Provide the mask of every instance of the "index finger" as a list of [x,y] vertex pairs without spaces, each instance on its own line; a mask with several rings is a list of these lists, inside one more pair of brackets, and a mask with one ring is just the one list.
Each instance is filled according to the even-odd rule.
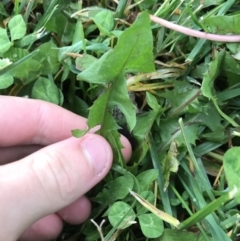
[[71,130],[76,129],[87,129],[87,119],[73,113],[56,105],[43,101],[24,98],[4,96],[0,96],[0,146],[3,147],[19,145],[31,144],[48,145],[65,139],[71,136]]

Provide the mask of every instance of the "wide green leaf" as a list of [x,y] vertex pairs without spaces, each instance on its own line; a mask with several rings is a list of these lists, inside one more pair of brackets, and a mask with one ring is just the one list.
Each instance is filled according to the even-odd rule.
[[42,65],[41,73],[44,75],[47,74],[54,74],[58,71],[60,64],[58,57],[59,52],[56,45],[52,42],[51,41],[41,45],[39,48],[40,51],[34,57],[35,60],[39,61]]
[[132,26],[122,33],[115,48],[109,51],[105,54],[88,68],[79,74],[78,74],[77,79],[86,81],[92,83],[102,84],[111,83],[108,89],[97,99],[92,107],[91,107],[88,120],[88,126],[91,128],[97,125],[102,125],[99,133],[109,141],[115,154],[115,159],[120,160],[122,161],[121,155],[121,143],[113,138],[109,138],[112,136],[117,137],[117,125],[111,114],[113,108],[117,106],[124,115],[130,131],[132,131],[136,123],[136,113],[134,105],[130,99],[127,91],[125,74],[129,72],[149,72],[154,70],[153,51],[153,41],[149,19],[149,15],[146,13],[142,13]]
[[114,82],[119,76],[119,74],[130,72],[149,72],[154,71],[153,44],[153,40],[150,25],[149,15],[145,12],[146,13],[142,13],[132,26],[122,33],[115,48],[109,51],[99,59],[99,60],[77,76],[77,80],[82,80],[94,83],[107,83]]
[[120,229],[123,229],[128,227],[131,226],[136,217],[135,213],[127,203],[121,201],[117,201],[119,202],[116,202],[109,208],[108,213],[108,218],[110,222],[113,227],[115,226],[122,220],[121,224],[119,226]]
[[177,230],[169,229],[165,229],[162,236],[158,238],[154,239],[154,241],[203,241],[204,239],[201,234],[197,233],[190,232]]
[[27,28],[23,18],[21,14],[17,14],[19,15],[15,15],[9,22],[8,26],[10,31],[11,39],[12,41],[20,39],[24,37],[26,33]]
[[92,199],[95,201],[96,201],[107,204],[112,204],[114,201],[123,199],[124,198],[129,194],[129,190],[132,190],[134,185],[134,181],[132,177],[129,175],[123,175],[125,176],[121,176],[112,181],[107,183],[104,187],[102,191],[102,192],[99,193],[96,198]]
[[238,189],[238,193],[235,197],[235,198],[239,204],[240,202],[240,147],[231,147],[224,155],[223,161],[224,167],[224,169],[228,183],[230,189],[234,189],[236,188]]
[[[21,79],[24,84],[26,84],[36,79],[36,77],[40,75],[42,66],[39,61],[36,60],[32,58],[30,58],[25,61],[14,68],[11,72],[14,77],[17,78]],[[28,55],[29,55],[29,52],[27,50],[20,48],[12,47],[6,52],[5,52],[3,56],[8,58],[14,63],[22,59]]]
[[8,50],[12,45],[12,44],[9,39],[7,34],[7,30],[0,27],[0,54],[2,54]]
[[147,213],[149,214],[142,214],[138,216],[140,226],[143,233],[147,238],[156,238],[162,235],[164,228],[163,222],[160,218],[155,215],[151,213]]
[[0,89],[4,89],[12,85],[14,80],[12,75],[8,73],[4,73],[6,74],[0,75]]
[[61,96],[58,88],[55,84],[55,83],[50,80],[46,78],[41,77],[37,79],[37,80],[34,84],[32,91],[32,98],[44,100],[50,102],[57,104],[60,104],[61,100]]
[[224,58],[225,52],[226,51],[222,51],[217,53],[213,61],[210,62],[207,72],[204,73],[204,77],[201,89],[203,95],[210,99],[214,98],[216,92],[214,88],[214,81],[217,77],[219,74],[221,65]]
[[212,100],[216,108],[221,116],[234,126],[237,127],[238,125],[234,120],[223,112],[220,108],[217,102],[216,97],[216,91],[214,87],[214,82],[220,73],[222,64],[225,56],[225,51],[223,50],[219,52],[216,52],[215,57],[210,63],[207,71],[204,75],[203,81],[201,89],[204,96]]
[[240,34],[239,24],[240,18],[240,14],[234,14],[236,15],[226,16],[211,16],[207,18],[203,21],[204,24],[210,28],[211,32],[221,34]]
[[114,22],[113,13],[108,10],[103,10],[96,14],[93,18],[93,20],[99,29],[101,35],[110,35],[110,31],[112,30],[114,26]]
[[83,71],[87,69],[89,67],[95,62],[96,62],[97,59],[93,56],[88,54],[84,54],[80,57],[77,57],[75,62],[76,64],[76,68],[81,71]]
[[158,170],[154,169],[151,169],[147,170],[141,173],[136,177],[139,183],[140,190],[147,190],[154,180],[156,180],[158,176]]

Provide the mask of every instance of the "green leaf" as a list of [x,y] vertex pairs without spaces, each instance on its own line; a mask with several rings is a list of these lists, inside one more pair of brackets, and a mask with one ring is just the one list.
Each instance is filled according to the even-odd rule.
[[201,89],[203,95],[210,99],[214,98],[215,92],[214,85],[214,81],[218,75],[220,70],[221,65],[224,58],[225,52],[226,51],[220,51],[222,52],[217,52],[217,53],[213,61],[210,62],[207,72],[204,73],[204,77]]
[[76,129],[71,131],[73,136],[77,138],[79,138],[85,135],[88,131],[89,130],[84,130]]
[[[36,79],[36,77],[40,75],[41,65],[38,61],[32,58],[30,58],[25,61],[17,66],[12,70],[11,71],[12,75],[16,78],[18,78],[22,80],[24,84],[26,84]],[[3,56],[8,58],[14,63],[22,59],[28,55],[29,55],[29,52],[27,50],[20,48],[11,47],[7,52],[5,52]]]
[[95,62],[98,60],[93,56],[88,54],[84,54],[80,57],[77,57],[75,62],[76,66],[76,70],[77,69],[81,71],[82,71],[86,70],[89,67]]
[[223,159],[224,169],[228,183],[229,186],[231,190],[235,189],[237,186],[238,192],[238,193],[235,197],[236,200],[239,204],[240,202],[240,159],[240,147],[233,147],[227,151],[224,155]]
[[165,181],[164,187],[164,191],[166,190],[169,184],[169,181],[171,172],[172,172],[176,173],[178,170],[179,162],[177,159],[178,151],[177,146],[178,148],[178,142],[176,141],[172,141],[169,148],[167,155],[165,157],[162,162],[163,168],[164,179]]
[[9,22],[8,25],[10,31],[11,39],[12,41],[20,39],[24,37],[26,33],[27,27],[26,29],[26,25],[21,14],[17,14],[19,15],[15,15]]
[[225,54],[221,68],[222,71],[229,73],[233,73],[239,75],[240,75],[240,66],[239,61],[238,61],[235,59],[233,57],[229,52],[226,52]]
[[117,80],[116,80],[111,89],[107,91],[95,101],[94,105],[90,109],[90,111],[88,120],[88,124],[89,128],[93,128],[95,126],[100,124],[101,126],[99,133],[107,139],[111,145],[114,153],[114,159],[118,161],[122,162],[123,158],[122,157],[121,150],[122,146],[119,140],[119,135],[117,131],[118,127],[113,117],[110,112],[111,108],[112,108],[116,105],[124,114],[126,118],[130,131],[132,130],[136,122],[135,107],[129,98],[123,76],[119,76],[121,77]]
[[154,71],[153,42],[152,32],[151,32],[149,16],[148,13],[144,12],[139,17],[134,23],[134,24],[122,33],[115,48],[109,51],[100,58],[99,60],[77,76],[77,80],[82,80],[94,83],[107,83],[114,82],[119,76],[119,74],[130,72],[149,72]]
[[201,124],[201,125],[206,126],[211,130],[214,131],[224,129],[224,128],[221,122],[222,122],[223,119],[219,114],[213,103],[209,103],[206,107],[205,105],[204,112],[196,115],[191,114],[187,115],[186,116],[186,121],[185,119],[186,124],[189,120],[189,122],[196,121]]
[[[140,1],[139,7],[141,10],[142,11],[148,10],[154,5],[155,1],[156,0],[150,0],[141,2]],[[138,0],[134,0],[134,2],[139,2]]]
[[34,59],[40,62],[42,66],[41,73],[44,75],[51,74],[55,74],[58,70],[60,66],[60,63],[58,59],[59,50],[58,50],[56,45],[52,42],[51,41],[46,43],[45,43],[40,46],[39,49],[40,50],[36,56],[34,56]]
[[12,44],[9,39],[7,34],[7,30],[0,27],[0,54],[2,54],[6,52],[12,45]]
[[136,176],[137,179],[139,183],[140,190],[142,190],[143,191],[148,189],[151,183],[157,179],[158,175],[158,170],[154,169],[150,169],[148,170],[147,170],[143,172]]
[[[136,118],[135,107],[129,98],[126,85],[125,73],[130,72],[146,72],[154,70],[153,43],[152,34],[149,19],[149,15],[146,13],[142,13],[132,26],[130,27],[122,33],[115,48],[109,51],[105,54],[97,61],[84,71],[77,75],[77,79],[86,81],[92,83],[100,84],[113,83],[110,87],[103,95],[99,97],[90,110],[88,121],[88,126],[91,128],[99,124],[102,126],[99,133],[107,139],[113,147],[113,151],[118,155],[114,157],[120,157],[121,144],[118,140],[117,144],[111,142],[115,139],[113,137],[110,141],[110,136],[117,136],[117,126],[115,121],[110,114],[112,109],[116,106],[122,111],[126,119],[130,131],[132,131],[136,123]],[[122,163],[122,158],[120,158],[120,159]]]
[[215,107],[221,116],[225,119],[235,127],[239,126],[238,125],[232,118],[228,116],[222,111],[218,105],[215,95],[216,95],[216,92],[214,88],[214,81],[217,77],[219,75],[220,69],[221,66],[225,55],[225,51],[223,50],[221,51],[216,53],[216,55],[213,61],[210,62],[209,67],[206,73],[204,73],[204,77],[201,89],[203,95],[212,100]]
[[129,193],[129,190],[132,190],[134,185],[134,181],[132,177],[129,175],[125,175],[120,177],[119,177],[112,181],[107,183],[104,187],[104,189],[98,194],[96,198],[92,199],[95,201],[101,202],[106,204],[106,203],[110,204],[117,200],[125,198]]
[[236,15],[226,16],[211,16],[207,18],[204,19],[203,24],[208,26],[210,28],[211,32],[219,34],[236,34],[240,34],[239,24],[240,20],[240,14],[234,14]]
[[163,235],[159,238],[158,238],[153,241],[202,241],[204,240],[201,234],[197,233],[190,232],[171,229],[164,229]]
[[146,99],[148,104],[154,111],[158,112],[160,109],[161,108],[160,105],[159,105],[157,100],[156,97],[148,92],[146,92]]
[[[158,113],[157,113],[153,110],[151,110],[148,112],[138,116],[136,125],[133,131],[135,137],[140,141],[146,140],[149,133],[155,120]],[[145,124],[148,123],[148,125]]]
[[11,64],[13,63],[9,60],[11,59],[6,58],[4,59],[0,59],[0,70],[1,70],[10,65]]
[[[165,93],[161,94],[161,96],[166,98],[171,104],[171,109],[169,112],[169,116],[174,116],[189,112],[188,106],[195,100],[196,102],[196,98],[199,92],[199,88],[191,84],[186,81],[174,81],[174,89],[169,91],[167,89]],[[192,100],[192,101],[189,100],[193,99]]]
[[114,26],[114,22],[113,13],[108,10],[103,10],[98,13],[92,18],[95,23],[99,29],[101,35],[110,35],[110,31],[112,30]]
[[120,229],[123,229],[128,227],[131,226],[136,217],[135,213],[134,212],[131,207],[127,203],[120,201],[115,203],[109,208],[108,213],[108,218],[110,222],[113,227],[115,226],[122,220],[121,224],[119,226]]
[[60,103],[60,95],[58,87],[55,84],[55,83],[50,80],[46,78],[41,77],[37,79],[37,80],[34,84],[32,91],[32,98],[39,99],[58,104]]
[[3,17],[8,17],[9,15],[4,7],[3,3],[1,1],[0,4],[0,15],[5,16]]
[[[179,146],[181,146],[181,144],[185,143],[184,139],[180,130],[180,128],[178,122],[178,118],[174,118],[174,119],[161,120],[160,130],[160,134],[163,141],[164,142],[169,143],[169,145],[174,140],[178,141]],[[195,145],[195,141],[199,138],[198,137],[199,124],[192,124],[190,121],[191,125],[185,125],[185,130],[188,141],[192,144]]]
[[7,88],[13,84],[14,80],[12,75],[8,73],[4,73],[6,74],[0,75],[0,89],[4,89]]
[[148,214],[142,214],[138,216],[140,226],[143,233],[147,238],[156,238],[162,235],[162,234],[164,230],[163,221],[155,215],[150,213]]

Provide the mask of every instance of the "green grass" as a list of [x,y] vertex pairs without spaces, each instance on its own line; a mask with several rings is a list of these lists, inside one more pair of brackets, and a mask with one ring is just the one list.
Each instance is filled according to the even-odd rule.
[[[158,0],[147,0],[139,2],[131,0],[73,1],[56,0],[48,1],[3,0],[0,5],[0,94],[41,99],[54,103],[89,119],[89,129],[101,123],[100,134],[108,140],[114,150],[114,164],[108,176],[87,194],[93,203],[92,215],[88,221],[78,226],[65,225],[63,232],[82,240],[154,240],[158,241],[213,240],[223,241],[237,240],[239,232],[239,210],[238,206],[240,190],[239,154],[240,84],[240,44],[227,38],[226,42],[218,42],[190,36],[187,29],[183,34],[164,27],[150,20],[150,14],[197,31],[227,36],[240,34],[240,2],[231,0],[225,1],[202,1]],[[134,140],[134,150],[132,158],[128,164],[124,163],[121,153],[121,144],[119,140],[118,124],[128,130]],[[79,137],[87,133],[80,130],[74,130],[73,135]],[[99,226],[104,218],[106,223],[97,228],[90,220],[92,218]],[[141,204],[130,193],[130,189],[142,197],[137,196]]]

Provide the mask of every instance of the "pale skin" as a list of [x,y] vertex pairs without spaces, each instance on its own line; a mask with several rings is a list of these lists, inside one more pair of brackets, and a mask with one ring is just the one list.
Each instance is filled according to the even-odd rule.
[[[60,233],[63,226],[63,220],[71,224],[78,224],[84,222],[91,213],[91,202],[83,195],[101,180],[110,170],[113,158],[111,147],[104,138],[95,134],[88,134],[82,138],[71,137],[71,129],[87,129],[86,119],[55,105],[41,101],[14,97],[0,96],[0,111],[1,115],[0,122],[0,188],[1,192],[0,201],[0,240],[11,241],[19,240],[24,241],[32,240],[41,241],[53,239]],[[124,147],[122,151],[124,157],[127,161],[131,155],[131,145],[123,135],[121,139]]]

